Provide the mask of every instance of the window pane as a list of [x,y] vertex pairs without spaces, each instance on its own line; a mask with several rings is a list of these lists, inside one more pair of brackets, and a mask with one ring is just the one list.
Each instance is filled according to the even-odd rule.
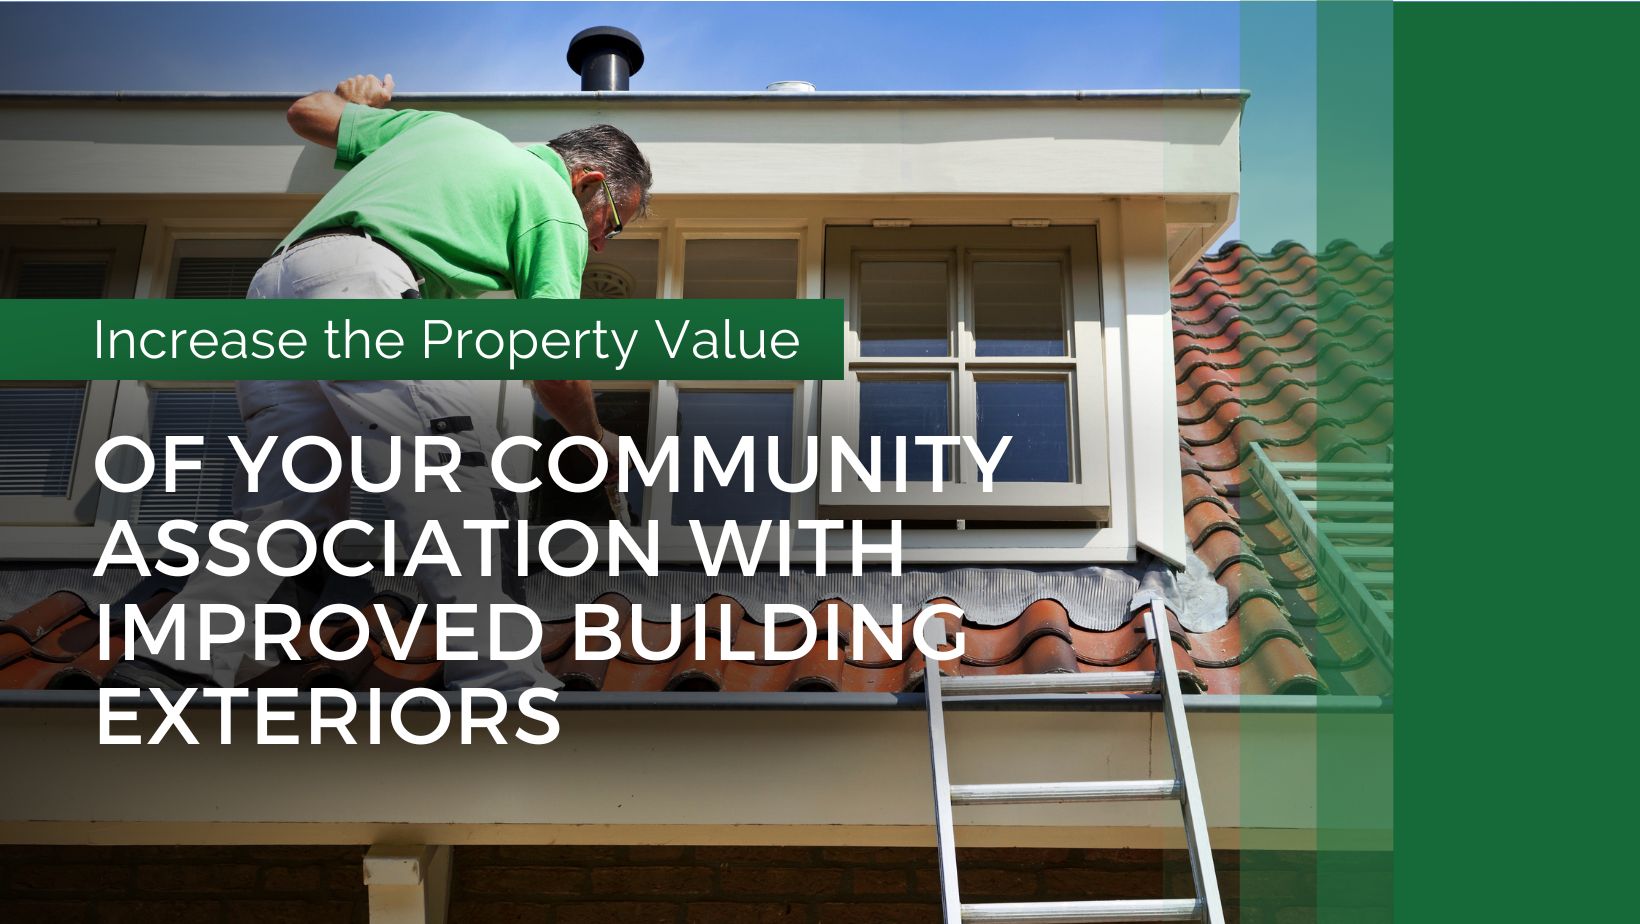
[[593,253],[583,274],[581,295],[583,299],[625,298],[653,299],[657,297],[658,262],[659,242],[652,239],[629,239],[622,238],[607,242],[602,253]]
[[859,266],[860,335],[862,356],[950,356],[949,319],[949,279],[947,263],[924,261],[868,261]]
[[976,261],[973,266],[976,356],[1065,356],[1065,330],[1062,268],[1060,262],[1024,261]]
[[204,436],[203,446],[179,448],[179,456],[203,460],[200,471],[180,470],[176,473],[176,492],[166,492],[164,476],[158,472],[140,494],[137,522],[155,525],[171,519],[187,519],[205,524],[232,516],[232,500],[238,460],[227,440],[229,435],[245,436],[245,431],[233,391],[210,391],[157,390],[152,393],[149,445],[157,459],[163,459],[166,437],[183,435]]
[[0,419],[7,423],[0,433],[0,495],[23,496],[67,497],[69,491],[86,390],[85,383],[64,383],[47,387],[0,387]]
[[[931,481],[932,463],[927,447],[917,447],[912,438],[920,436],[950,435],[950,400],[948,379],[937,380],[878,380],[862,379],[860,383],[860,434],[856,452],[863,460],[868,458],[870,436],[882,437],[882,458],[886,473],[891,471],[894,463],[894,436],[908,436],[906,481]],[[949,452],[944,470],[948,479],[951,471]]]
[[982,379],[975,383],[980,447],[989,457],[1004,434],[1013,437],[994,476],[997,482],[1065,482],[1070,480],[1070,433],[1067,383],[1063,380],[1032,380],[1014,381]]
[[[545,523],[558,520],[576,520],[601,527],[613,518],[607,494],[601,490],[578,493],[567,491],[549,477],[547,461],[554,446],[567,436],[567,431],[536,402],[534,437],[542,443],[542,450],[534,454],[533,476],[542,480],[542,486],[531,494],[529,516],[533,523]],[[650,409],[650,392],[646,391],[602,391],[595,394],[595,403],[600,423],[611,432],[631,438],[647,459]],[[581,451],[572,449],[564,454],[560,466],[566,478],[580,482],[592,476],[594,465]],[[629,511],[634,523],[642,521],[643,486],[634,479],[634,489],[628,492]]]
[[695,239],[686,242],[683,297],[736,299],[765,298],[791,299],[797,296],[798,243],[795,239],[773,240]]
[[[741,522],[787,517],[790,510],[790,496],[774,488],[768,476],[767,437],[776,435],[780,440],[782,472],[791,479],[792,391],[719,392],[685,391],[679,393],[679,437],[680,489],[673,503],[673,523],[682,525],[693,519],[706,524],[720,524],[731,519]],[[753,437],[751,452],[746,457],[754,469],[754,494],[745,494],[743,469],[736,469],[729,486],[718,485],[716,473],[707,463],[704,478],[704,492],[694,492],[695,438],[704,436],[720,463],[726,466],[741,436]]]

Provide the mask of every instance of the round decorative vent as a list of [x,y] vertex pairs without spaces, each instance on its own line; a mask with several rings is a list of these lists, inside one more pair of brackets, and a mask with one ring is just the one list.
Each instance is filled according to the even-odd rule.
[[581,298],[588,299],[630,298],[634,285],[633,277],[623,269],[610,264],[597,263],[589,265],[583,275]]

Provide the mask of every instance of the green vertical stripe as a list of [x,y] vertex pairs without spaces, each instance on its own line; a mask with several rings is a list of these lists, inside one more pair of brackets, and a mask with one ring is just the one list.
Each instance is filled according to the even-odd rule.
[[[1390,460],[1384,436],[1393,429],[1393,406],[1373,408],[1371,413],[1347,400],[1343,372],[1360,359],[1378,360],[1386,344],[1393,311],[1389,289],[1373,289],[1371,298],[1354,298],[1376,274],[1360,256],[1351,262],[1349,243],[1372,255],[1393,237],[1393,5],[1385,0],[1327,0],[1316,8],[1316,247],[1339,256],[1326,261],[1338,284],[1351,286],[1349,299],[1358,303],[1345,312],[1319,311],[1317,344],[1333,346],[1318,352],[1313,372],[1318,382],[1315,433],[1319,460],[1382,462]],[[1393,853],[1381,848],[1393,838],[1393,721],[1368,721],[1322,708],[1316,722],[1317,821],[1316,900],[1318,921],[1389,922],[1393,916]],[[1330,500],[1323,496],[1317,500],[1316,518],[1328,520]],[[1388,376],[1393,361],[1372,371]]]
[[1403,357],[1403,463],[1417,475],[1402,492],[1405,618],[1399,691],[1397,905],[1405,920],[1616,920],[1632,917],[1636,816],[1629,771],[1633,684],[1627,640],[1633,531],[1633,300],[1637,71],[1640,8],[1626,4],[1396,5],[1396,180]]

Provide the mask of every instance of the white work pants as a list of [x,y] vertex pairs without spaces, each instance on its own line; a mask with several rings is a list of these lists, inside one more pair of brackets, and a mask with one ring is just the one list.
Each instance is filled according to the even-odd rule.
[[[425,603],[476,604],[477,615],[445,617],[448,623],[473,629],[471,639],[451,638],[451,649],[481,652],[479,660],[446,660],[444,671],[447,685],[504,689],[563,686],[537,658],[496,662],[481,655],[491,649],[489,605],[510,602],[503,589],[501,556],[492,551],[488,576],[483,576],[477,534],[460,528],[465,519],[503,519],[517,514],[516,495],[498,489],[490,474],[489,457],[499,442],[493,384],[464,381],[244,381],[237,385],[238,404],[247,430],[247,448],[254,453],[269,436],[280,440],[263,468],[257,493],[246,492],[243,473],[235,495],[236,514],[251,525],[250,548],[263,525],[282,519],[301,520],[317,534],[347,517],[351,477],[343,477],[326,493],[304,493],[286,482],[278,463],[285,442],[313,434],[335,443],[348,460],[349,437],[358,437],[366,475],[375,483],[392,470],[391,436],[399,436],[397,485],[380,496],[403,544],[411,548],[427,522],[439,520],[459,566],[459,577],[440,567],[422,568],[415,576]],[[336,236],[304,242],[269,260],[253,279],[248,298],[396,298],[416,285],[409,269],[395,254],[363,237]],[[200,625],[198,603],[234,604],[248,615],[255,604],[268,602],[283,580],[254,562],[246,574],[228,579],[198,570],[173,602],[186,604],[190,628]],[[216,647],[209,662],[194,657],[174,658],[169,651],[140,653],[179,669],[208,676],[225,686],[238,685],[275,665],[272,660],[259,660],[249,637],[241,644]],[[436,434],[454,439],[464,460],[452,476],[460,492],[448,492],[439,478],[429,479],[426,493],[414,491],[415,436]],[[319,450],[298,453],[294,474],[307,483],[318,481],[329,464]],[[528,626],[518,617],[502,622],[500,646],[515,651],[528,641]],[[296,561],[296,543],[288,531],[277,534],[271,546],[276,562]]]

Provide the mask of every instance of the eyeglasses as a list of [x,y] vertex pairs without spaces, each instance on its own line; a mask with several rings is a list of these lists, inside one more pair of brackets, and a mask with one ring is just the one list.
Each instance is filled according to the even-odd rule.
[[605,233],[604,239],[615,239],[622,232],[623,227],[615,201],[606,181],[599,180],[609,204],[613,227]]

